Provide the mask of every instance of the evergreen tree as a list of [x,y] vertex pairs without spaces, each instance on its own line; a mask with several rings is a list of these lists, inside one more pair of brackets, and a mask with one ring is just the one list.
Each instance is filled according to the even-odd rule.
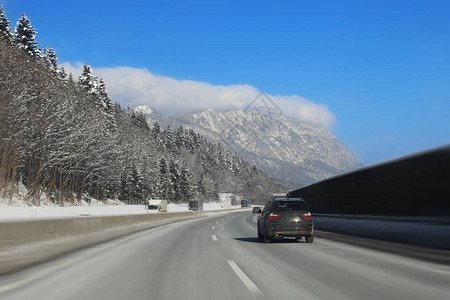
[[170,175],[166,160],[163,157],[159,162],[160,174],[159,178],[160,182],[159,187],[159,198],[169,200],[170,196],[173,192],[173,189]]
[[184,132],[185,132],[182,126],[179,126],[175,132],[175,144],[177,148],[177,149],[181,149],[185,144],[186,139],[185,136]]
[[109,96],[106,89],[106,85],[103,80],[102,78],[98,79],[97,92],[97,93],[99,97],[102,102],[102,104],[107,112],[112,113],[113,113],[113,105],[112,101]]
[[73,78],[72,74],[68,75],[67,74],[64,68],[64,67],[60,66],[62,67],[57,68],[57,73],[59,77],[60,78],[65,81],[71,81],[69,82],[73,83]]
[[26,52],[35,57],[39,57],[40,51],[38,45],[36,41],[36,35],[37,31],[35,29],[31,24],[31,22],[27,16],[23,12],[21,17],[17,23],[15,30],[15,41],[21,49],[25,50]]
[[92,71],[90,66],[85,64],[82,69],[82,73],[79,77],[79,86],[89,94],[96,94],[97,88],[97,82],[96,78],[92,75]]
[[10,23],[6,16],[6,14],[3,9],[3,7],[0,3],[0,34],[2,33],[7,37],[9,41],[12,41],[13,37],[12,31],[10,27]]
[[142,175],[133,164],[133,167],[130,176],[128,180],[129,187],[128,187],[130,199],[132,203],[137,204],[142,204],[144,199],[143,190],[143,180]]
[[171,159],[169,163],[169,169],[170,177],[172,184],[172,190],[170,194],[169,195],[169,199],[175,201],[175,203],[177,203],[181,200],[182,196],[181,197],[180,180],[180,174],[179,167],[177,163]]
[[53,48],[44,48],[43,51],[42,57],[44,61],[48,66],[54,70],[58,69],[57,68],[57,60],[55,52]]
[[155,122],[151,130],[151,134],[153,139],[156,143],[158,146],[162,146],[164,141],[163,138],[161,128],[158,122],[155,121]]
[[180,173],[180,181],[179,179],[180,194],[182,201],[188,201],[191,199],[192,195],[193,189],[191,181],[191,176],[190,171],[186,163],[181,164]]
[[127,179],[126,177],[122,177],[120,182],[121,182],[120,192],[119,196],[119,200],[125,203],[126,202],[130,203],[129,202],[130,196],[129,191],[127,185]]
[[202,196],[206,195],[206,189],[203,182],[204,174],[205,173],[201,173],[197,183],[197,192],[198,196],[204,197]]
[[169,126],[163,131],[164,143],[165,141],[164,145],[167,150],[172,151],[176,150],[176,146],[173,132]]

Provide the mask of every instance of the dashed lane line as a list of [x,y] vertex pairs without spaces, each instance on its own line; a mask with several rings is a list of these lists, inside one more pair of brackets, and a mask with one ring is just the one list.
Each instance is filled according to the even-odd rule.
[[239,267],[233,260],[227,260],[228,263],[232,269],[236,274],[239,278],[249,290],[252,294],[257,295],[258,295],[262,294],[260,290],[251,280]]

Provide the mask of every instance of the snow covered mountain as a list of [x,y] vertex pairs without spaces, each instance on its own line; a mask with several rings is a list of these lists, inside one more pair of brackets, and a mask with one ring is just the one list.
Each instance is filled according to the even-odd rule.
[[349,150],[343,145],[329,132],[324,128],[320,126],[294,121],[281,115],[273,116],[254,111],[245,111],[237,110],[225,112],[217,112],[211,109],[198,112],[187,114],[177,118],[168,118],[154,112],[145,115],[150,127],[156,122],[160,123],[161,127],[166,126],[174,127],[183,126],[194,130],[213,142],[219,143],[224,147],[239,154],[247,161],[255,165],[277,181],[291,188],[302,186],[320,180],[354,169],[360,166],[357,160]]
[[165,128],[169,126],[169,127],[174,128],[181,126],[181,123],[178,122],[176,118],[171,118],[160,114],[151,108],[145,105],[141,105],[133,109],[135,113],[144,115],[146,119],[149,126],[152,127],[156,121],[160,126],[161,128]]

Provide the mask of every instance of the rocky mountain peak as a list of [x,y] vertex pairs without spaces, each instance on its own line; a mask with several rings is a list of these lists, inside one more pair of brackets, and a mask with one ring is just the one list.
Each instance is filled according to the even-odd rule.
[[[211,109],[184,115],[178,118],[170,118],[171,127],[183,126],[192,129],[203,135],[212,142],[219,143],[230,151],[238,153],[247,161],[253,164],[281,183],[291,188],[302,186],[358,168],[360,164],[350,151],[322,126],[292,120],[280,115],[270,115],[255,111],[234,110],[225,112],[217,112]],[[151,125],[157,120],[148,114],[147,119]]]
[[149,106],[145,105],[140,105],[142,106],[138,106],[132,110],[136,113],[142,113],[144,115],[148,115],[154,113],[154,112]]

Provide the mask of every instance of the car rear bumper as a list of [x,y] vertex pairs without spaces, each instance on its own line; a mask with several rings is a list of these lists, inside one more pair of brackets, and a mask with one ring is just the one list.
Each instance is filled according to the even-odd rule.
[[312,235],[314,232],[314,227],[312,223],[306,223],[308,224],[303,224],[300,226],[293,226],[291,227],[275,225],[270,225],[267,229],[267,233],[269,236],[276,237],[299,237]]

